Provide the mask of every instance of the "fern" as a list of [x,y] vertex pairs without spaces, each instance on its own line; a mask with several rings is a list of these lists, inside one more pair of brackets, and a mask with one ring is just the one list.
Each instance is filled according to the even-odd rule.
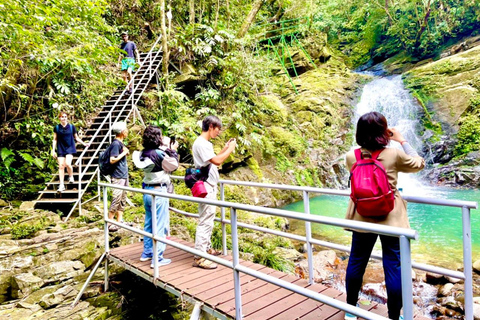
[[34,160],[34,159],[30,154],[18,151],[17,151],[20,156],[26,161],[30,164],[33,164]]
[[8,158],[14,155],[14,152],[13,151],[9,149],[4,147],[5,148],[2,148],[0,153],[1,153],[2,162],[3,161],[5,162],[7,158]]
[[44,167],[44,163],[42,159],[35,157],[33,163],[38,167],[36,168],[43,169]]

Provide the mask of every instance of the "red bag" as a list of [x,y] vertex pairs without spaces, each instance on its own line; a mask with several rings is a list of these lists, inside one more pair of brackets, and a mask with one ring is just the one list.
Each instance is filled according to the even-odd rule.
[[197,181],[193,186],[191,190],[192,191],[192,195],[195,197],[205,198],[208,193],[206,190],[204,183],[204,181]]
[[354,203],[357,212],[361,215],[367,217],[376,217],[385,216],[393,210],[395,201],[394,194],[390,186],[385,168],[377,159],[379,155],[383,150],[379,150],[372,153],[371,158],[363,158],[360,148],[355,150],[356,161],[352,167],[350,174],[350,178],[351,192],[350,197]]

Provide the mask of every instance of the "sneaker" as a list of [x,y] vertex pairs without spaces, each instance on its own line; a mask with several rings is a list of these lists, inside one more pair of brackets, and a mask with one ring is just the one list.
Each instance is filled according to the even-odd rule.
[[109,231],[114,232],[118,231],[119,229],[119,227],[115,225],[111,224],[108,228]]
[[[169,264],[171,263],[171,259],[168,259],[164,258],[160,260],[159,259],[157,266],[158,264],[158,267],[164,266]],[[149,266],[152,268],[154,268],[154,265],[152,261],[152,264]]]
[[207,251],[208,254],[212,255],[217,256],[222,254],[222,252],[213,248],[209,248]]
[[65,191],[65,187],[62,183],[61,186],[60,184],[57,190],[57,192],[61,192]]
[[69,183],[74,183],[75,181],[73,176],[70,176],[68,180]]
[[194,258],[193,266],[205,269],[215,269],[218,267],[217,264],[205,259],[206,258]]
[[400,315],[399,318],[399,320],[404,320],[404,319],[403,315]]
[[357,317],[354,315],[347,313],[345,313],[345,315],[344,319],[347,320],[357,320]]
[[152,256],[150,255],[145,255],[143,252],[140,258],[141,263],[142,262],[147,261],[152,259]]

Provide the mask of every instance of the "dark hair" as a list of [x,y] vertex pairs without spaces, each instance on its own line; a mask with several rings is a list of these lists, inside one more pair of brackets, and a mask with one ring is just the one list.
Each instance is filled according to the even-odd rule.
[[156,149],[162,145],[162,133],[161,129],[157,126],[149,125],[144,131],[143,136],[143,140],[142,144],[145,150],[147,150]]
[[60,111],[58,115],[58,119],[59,118],[63,115],[66,115],[68,118],[69,114],[68,116],[67,112],[63,111]]
[[216,116],[211,115],[204,118],[204,120],[202,122],[202,131],[205,132],[209,130],[210,126],[211,126],[214,128],[220,128],[222,127],[222,123],[220,119]]
[[385,117],[381,113],[377,112],[371,112],[365,114],[361,116],[357,123],[356,136],[356,141],[358,145],[370,151],[374,151],[382,149],[387,146],[390,140],[387,121]]

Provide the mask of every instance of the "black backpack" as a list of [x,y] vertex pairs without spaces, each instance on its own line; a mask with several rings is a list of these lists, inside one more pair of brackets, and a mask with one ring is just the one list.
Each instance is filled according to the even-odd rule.
[[109,146],[108,146],[106,150],[100,153],[98,160],[99,170],[100,170],[100,174],[104,176],[109,176],[113,173],[114,169],[114,165],[110,163],[110,156],[113,143]]

